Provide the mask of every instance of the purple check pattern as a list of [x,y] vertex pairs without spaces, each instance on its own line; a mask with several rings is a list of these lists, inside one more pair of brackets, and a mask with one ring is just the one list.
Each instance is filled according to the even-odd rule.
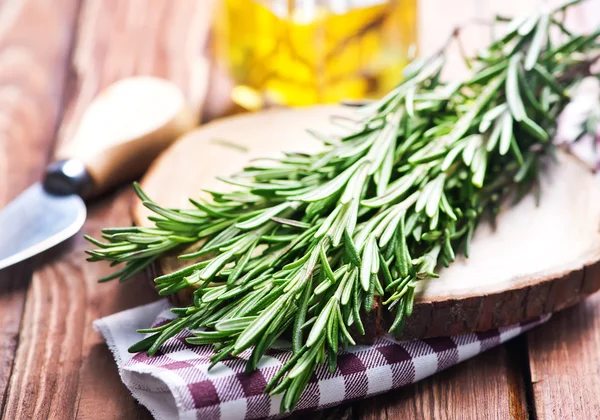
[[[183,419],[209,419],[214,420],[272,418],[283,417],[279,412],[280,396],[267,396],[262,391],[279,367],[292,356],[284,342],[269,351],[259,364],[258,370],[250,374],[244,374],[245,359],[251,351],[243,352],[239,357],[223,361],[208,372],[209,358],[213,353],[211,346],[192,346],[185,342],[190,332],[182,333],[168,341],[157,356],[149,357],[142,352],[132,356],[119,355],[119,348],[133,343],[123,343],[119,331],[132,321],[122,321],[133,316],[135,309],[97,321],[96,326],[106,338],[119,364],[122,378],[135,397],[150,409],[157,418],[172,418],[174,414]],[[482,333],[400,342],[388,336],[380,337],[374,345],[353,347],[338,356],[338,368],[332,373],[324,366],[319,368],[309,383],[296,410],[316,410],[336,405],[350,400],[368,397],[415,382],[467,359],[506,341],[547,320],[547,316],[529,322]],[[163,302],[154,325],[160,325],[173,317]],[[170,414],[162,413],[158,404],[174,404]],[[129,340],[137,337],[128,335]]]

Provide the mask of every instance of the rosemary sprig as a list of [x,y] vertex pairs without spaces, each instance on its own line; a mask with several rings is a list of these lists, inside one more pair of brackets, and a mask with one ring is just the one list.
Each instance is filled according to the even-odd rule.
[[[590,53],[599,48],[600,28],[590,35],[574,35],[563,28],[557,17],[567,5],[552,11],[542,11],[508,23],[506,34],[468,61],[473,70],[469,77],[459,82],[444,83],[440,77],[445,61],[444,51],[412,63],[406,70],[404,81],[382,99],[359,109],[360,117],[352,133],[342,138],[329,138],[313,132],[325,145],[323,151],[312,155],[289,153],[278,159],[260,161],[224,181],[237,187],[233,193],[210,192],[212,201],[192,201],[193,209],[166,209],[151,201],[136,184],[134,188],[146,207],[153,211],[154,228],[134,227],[102,230],[105,242],[87,238],[99,248],[89,252],[90,261],[105,260],[124,267],[102,281],[118,278],[126,280],[169,251],[179,252],[179,258],[193,260],[193,265],[155,279],[159,295],[168,295],[190,286],[195,287],[193,305],[173,310],[179,317],[167,324],[141,332],[152,334],[129,349],[155,354],[165,341],[187,327],[193,334],[188,343],[215,345],[213,364],[251,348],[247,369],[254,370],[261,357],[277,338],[289,333],[294,355],[269,383],[265,392],[284,393],[281,410],[292,410],[316,367],[325,362],[334,370],[339,349],[354,344],[356,334],[365,334],[364,316],[379,298],[395,316],[389,332],[399,333],[412,312],[417,281],[435,276],[436,265],[451,265],[460,247],[467,256],[470,239],[484,211],[497,213],[504,198],[516,187],[523,192],[536,183],[544,157],[552,155],[557,116],[568,102],[570,87],[590,72]],[[191,243],[201,244],[194,253],[182,254],[183,248]],[[549,36],[554,27],[563,33],[559,41]]]

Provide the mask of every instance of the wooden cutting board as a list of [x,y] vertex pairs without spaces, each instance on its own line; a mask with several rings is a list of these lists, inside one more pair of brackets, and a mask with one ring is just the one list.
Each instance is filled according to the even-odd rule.
[[[440,271],[440,278],[421,281],[417,290],[414,312],[403,333],[403,338],[417,338],[483,331],[524,321],[571,306],[600,288],[600,186],[591,172],[573,156],[562,153],[558,155],[560,164],[550,166],[543,175],[541,203],[537,207],[533,197],[527,197],[514,207],[507,206],[498,218],[495,229],[486,222],[481,223],[474,236],[470,258],[459,257],[451,267]],[[238,171],[253,158],[278,155],[273,151],[316,151],[321,145],[304,131],[309,128],[328,133],[340,133],[340,128],[330,124],[330,116],[348,114],[349,110],[336,107],[321,106],[292,110],[273,110],[218,120],[187,134],[172,146],[156,161],[142,181],[142,186],[148,195],[161,205],[169,207],[190,207],[188,197],[202,196],[201,189],[227,189],[227,185],[216,180],[215,176],[226,176]],[[137,200],[132,208],[135,224],[148,225],[147,211]],[[165,274],[181,267],[181,262],[174,258],[163,258],[156,269]]]

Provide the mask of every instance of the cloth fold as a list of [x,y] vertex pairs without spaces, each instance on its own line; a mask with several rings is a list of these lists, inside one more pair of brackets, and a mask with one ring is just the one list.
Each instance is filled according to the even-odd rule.
[[[282,395],[270,396],[261,392],[281,365],[291,357],[288,343],[278,341],[259,363],[257,371],[250,374],[244,374],[245,359],[251,352],[244,352],[239,357],[221,362],[208,372],[209,359],[213,352],[211,346],[193,346],[184,341],[191,333],[183,332],[166,342],[158,355],[149,358],[145,353],[129,354],[126,348],[143,338],[135,329],[147,328],[150,320],[154,320],[153,326],[161,325],[174,317],[167,299],[115,314],[95,321],[94,326],[104,337],[116,360],[121,378],[136,400],[148,408],[156,419],[209,419],[214,420],[274,418],[287,416],[278,412]],[[371,396],[415,382],[507,341],[549,319],[548,315],[525,323],[485,332],[446,337],[400,342],[389,336],[380,337],[372,346],[361,345],[352,347],[338,356],[338,368],[331,374],[326,366],[319,368],[309,383],[296,410],[316,410],[340,404],[347,401]]]

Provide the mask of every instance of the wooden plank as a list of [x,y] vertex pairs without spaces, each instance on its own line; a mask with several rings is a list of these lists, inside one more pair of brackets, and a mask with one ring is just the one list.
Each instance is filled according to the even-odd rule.
[[355,415],[357,412],[352,403],[349,403],[344,405],[338,406],[323,410],[315,412],[303,413],[295,413],[290,416],[290,420],[355,420],[359,418]]
[[62,140],[71,137],[85,108],[102,88],[124,77],[135,75],[152,75],[168,78],[181,87],[192,107],[199,115],[208,88],[209,64],[204,54],[212,11],[213,0],[158,0],[150,2],[146,0],[86,0],[80,16],[77,44],[74,53],[73,64],[76,80],[76,88],[68,107],[59,135]]
[[[15,0],[2,2],[0,6],[0,181],[0,209],[19,193],[41,177],[53,139],[53,134],[63,103],[64,80],[75,21],[78,0]],[[27,287],[31,276],[31,264],[25,263],[0,271],[0,406],[2,407],[12,370],[14,355],[18,342]]]
[[[156,293],[146,282],[133,280],[125,285],[116,283],[98,284],[97,279],[111,271],[106,265],[86,263],[84,251],[88,246],[79,234],[68,247],[35,272],[28,294],[22,322],[23,326],[6,404],[5,418],[95,418],[101,417],[122,418],[150,418],[149,413],[134,401],[120,380],[113,358],[99,334],[93,330],[92,323],[94,319],[157,299]],[[103,87],[122,77],[141,74],[162,76],[172,80],[182,87],[197,110],[205,91],[202,51],[210,4],[193,0],[171,1],[105,0],[86,0],[81,11],[73,62],[75,77],[66,116],[60,127],[59,145],[64,143],[72,133],[84,108]],[[127,188],[90,206],[83,232],[97,237],[101,228],[112,225],[126,225],[130,223],[131,190]]]
[[[528,333],[529,359],[536,417],[540,419],[583,419],[594,418],[600,414],[600,333],[600,294],[596,294],[580,305],[555,315],[547,324]],[[596,275],[600,281],[600,271]]]
[[527,355],[521,341],[515,341],[507,345],[496,348],[464,363],[410,386],[375,397],[356,404],[354,408],[358,413],[358,418],[366,420],[376,420],[382,418],[393,420],[416,418],[429,419],[499,419],[528,419],[527,403],[525,397],[525,386],[522,375],[523,361],[513,359],[514,355]]

